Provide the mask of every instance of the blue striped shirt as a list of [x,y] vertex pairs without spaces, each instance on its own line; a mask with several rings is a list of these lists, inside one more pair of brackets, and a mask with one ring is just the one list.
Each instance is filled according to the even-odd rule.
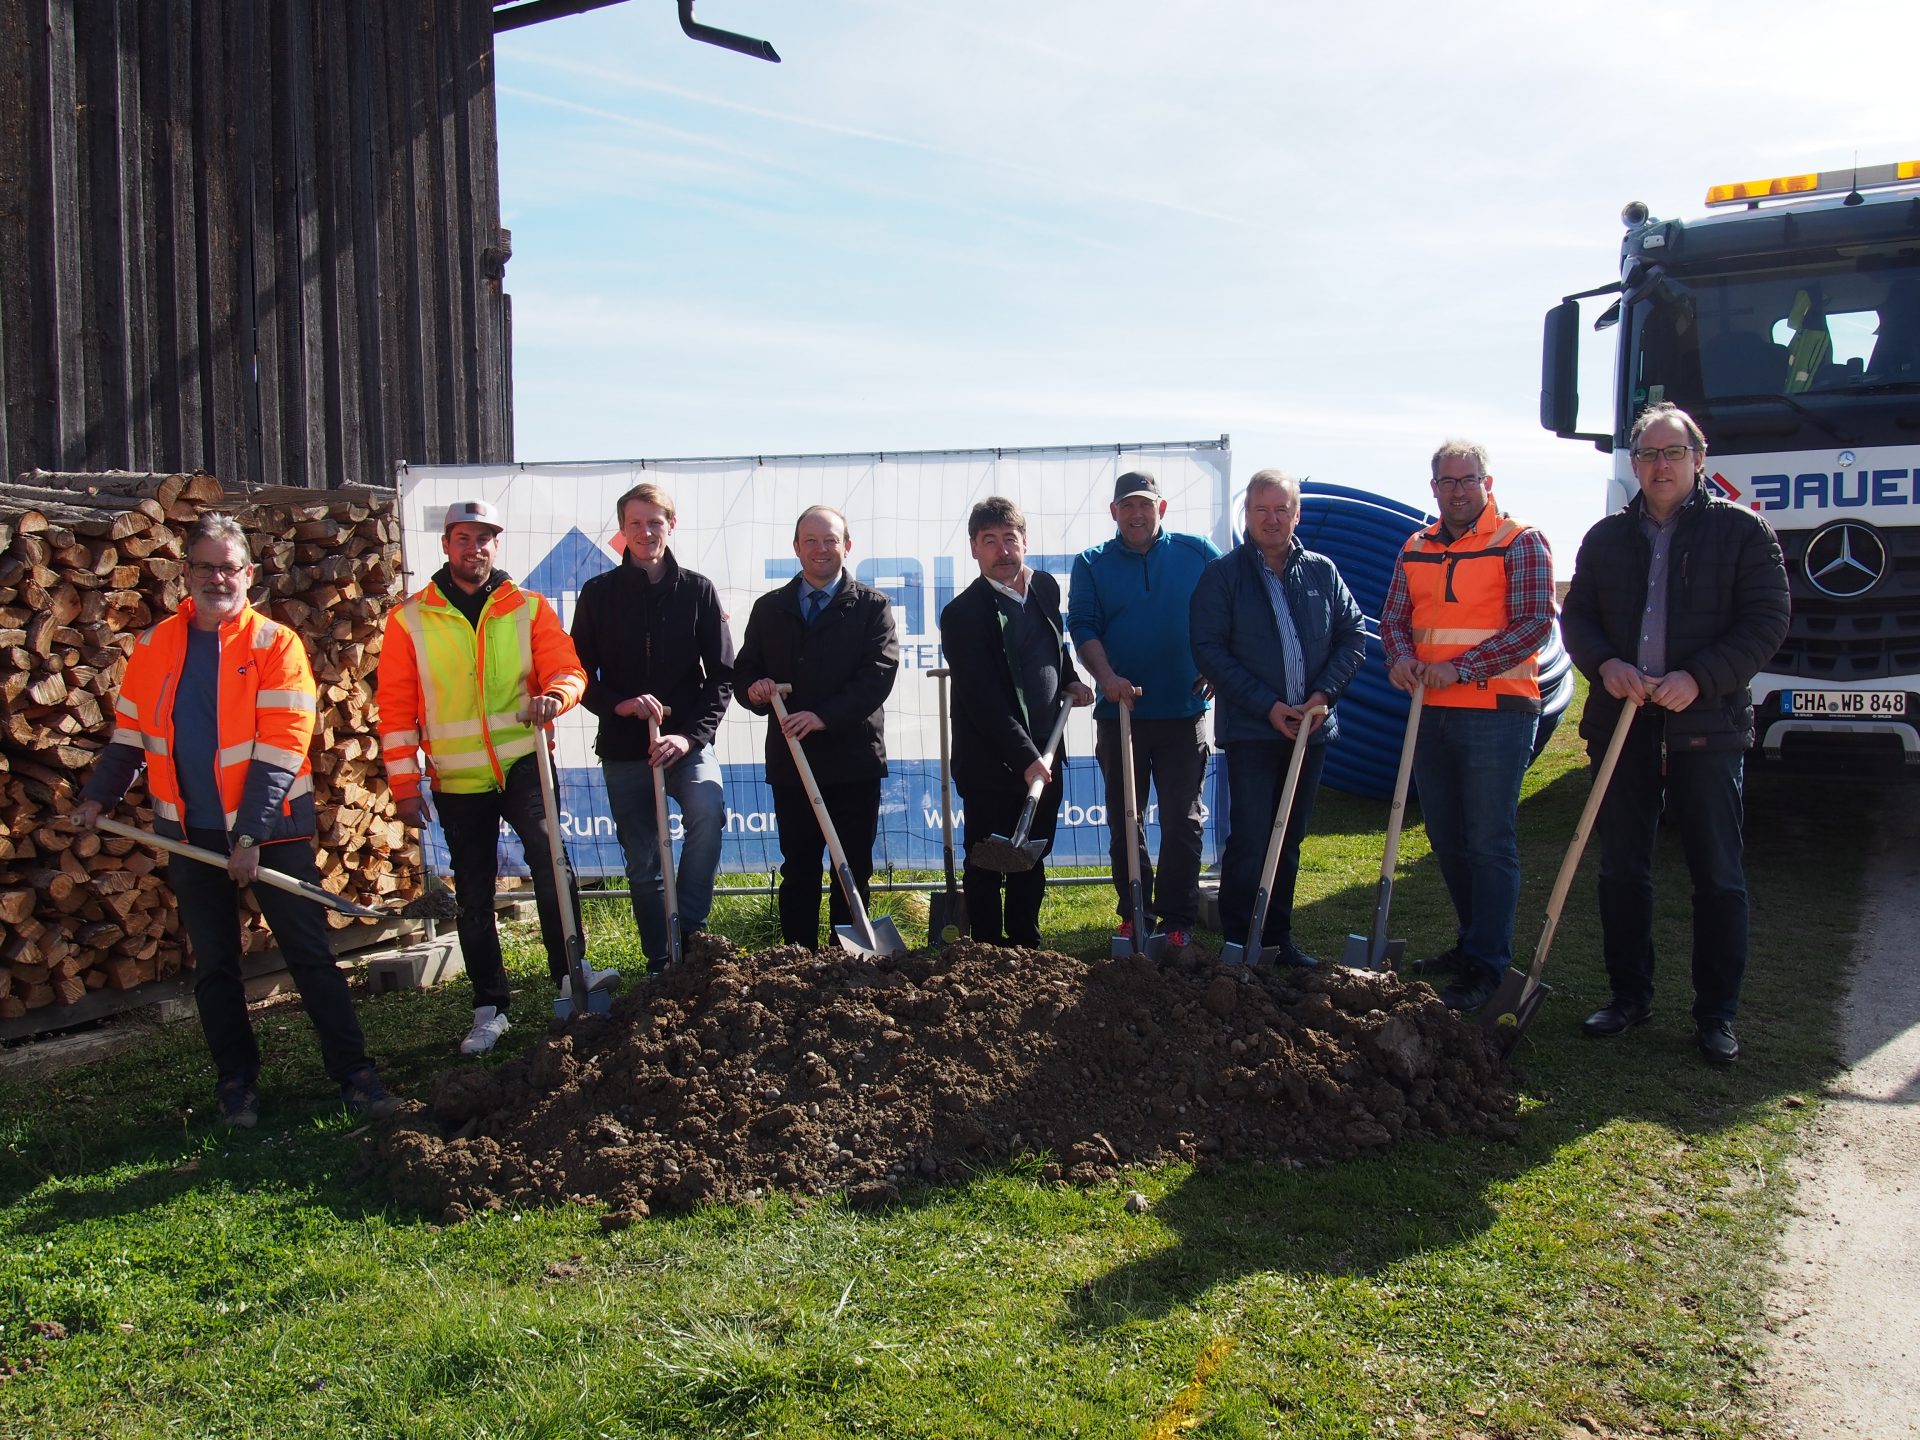
[[1276,621],[1282,644],[1282,655],[1286,685],[1285,702],[1291,706],[1301,706],[1305,701],[1304,657],[1298,633],[1287,602],[1283,580],[1267,563],[1263,554],[1259,568]]

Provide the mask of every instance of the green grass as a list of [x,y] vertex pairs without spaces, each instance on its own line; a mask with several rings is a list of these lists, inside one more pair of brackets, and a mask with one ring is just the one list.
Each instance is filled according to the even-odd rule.
[[[1764,1262],[1788,1198],[1784,1161],[1838,1057],[1833,1025],[1877,797],[1763,775],[1750,789],[1754,943],[1740,1032],[1749,1056],[1732,1071],[1709,1071],[1694,1057],[1687,1015],[1685,870],[1670,845],[1660,861],[1661,1009],[1651,1025],[1612,1045],[1583,1042],[1577,1021],[1605,998],[1588,862],[1561,926],[1548,976],[1556,989],[1518,1053],[1524,1103],[1514,1139],[1411,1143],[1384,1159],[1323,1170],[1135,1171],[1114,1189],[1054,1189],[1028,1161],[874,1214],[825,1203],[712,1210],[608,1233],[584,1210],[489,1215],[455,1227],[394,1209],[362,1167],[360,1135],[327,1095],[311,1033],[296,1009],[266,1016],[262,1128],[235,1138],[214,1125],[201,1042],[190,1024],[94,1067],[3,1082],[0,1111],[0,1436],[1104,1436],[1184,1433],[1202,1436],[1554,1436],[1586,1416],[1603,1429],[1714,1437],[1750,1434]],[[1324,794],[1300,887],[1299,939],[1325,957],[1370,916],[1385,805]],[[1518,941],[1527,952],[1587,785],[1570,725],[1531,776],[1522,818],[1527,886]],[[362,1005],[371,1043],[391,1082],[409,1089],[449,1062],[471,1002],[462,984],[440,993],[381,996]],[[1392,927],[1419,955],[1442,947],[1450,914],[1421,832],[1407,835]],[[1107,891],[1050,891],[1045,929],[1064,949],[1097,954],[1112,922]],[[637,964],[623,902],[597,902],[589,919],[597,961]],[[762,943],[771,906],[753,897],[726,901],[721,928]],[[520,934],[512,962],[531,997],[543,993],[544,968]],[[1145,1216],[1122,1209],[1129,1188],[1154,1201]],[[509,1035],[506,1054],[538,1038],[531,1022]]]

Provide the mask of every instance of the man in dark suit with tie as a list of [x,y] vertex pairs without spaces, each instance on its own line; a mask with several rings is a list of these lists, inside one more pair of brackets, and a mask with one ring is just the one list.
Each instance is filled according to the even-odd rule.
[[[793,546],[802,570],[789,583],[755,601],[735,663],[735,692],[754,713],[769,714],[778,684],[791,684],[783,736],[779,725],[768,726],[764,764],[774,799],[782,858],[778,900],[783,941],[815,948],[819,945],[819,902],[825,839],[784,737],[800,741],[865,903],[878,821],[881,779],[887,774],[882,708],[897,676],[899,654],[889,598],[846,572],[852,541],[844,514],[826,505],[805,509],[796,523]],[[829,903],[830,925],[851,925],[850,910],[836,882]]]
[[954,688],[952,772],[964,805],[964,838],[967,856],[963,879],[973,939],[1037,948],[1045,878],[1043,865],[1004,876],[971,861],[976,842],[992,834],[1009,835],[1016,824],[1031,781],[1045,782],[1027,838],[1051,843],[1062,795],[1062,758],[1041,754],[1063,704],[1091,705],[1094,694],[1078,677],[1063,637],[1058,579],[1026,566],[1026,521],[1012,501],[996,495],[974,505],[968,524],[971,549],[981,576],[945,608],[940,619],[942,645]]

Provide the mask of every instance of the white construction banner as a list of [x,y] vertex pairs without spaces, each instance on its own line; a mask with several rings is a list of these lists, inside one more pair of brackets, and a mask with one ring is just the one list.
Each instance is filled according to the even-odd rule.
[[[518,583],[551,599],[566,627],[583,583],[620,563],[615,501],[644,480],[672,494],[679,518],[670,544],[678,563],[715,583],[739,644],[752,601],[799,572],[791,540],[796,517],[811,504],[834,505],[849,519],[854,577],[887,593],[893,602],[902,664],[884,715],[889,774],[884,782],[875,870],[938,870],[942,854],[936,682],[926,672],[943,666],[937,620],[945,605],[977,577],[965,525],[972,504],[993,494],[1012,498],[1028,518],[1029,564],[1059,576],[1064,598],[1074,556],[1114,535],[1109,508],[1117,476],[1138,469],[1153,473],[1168,504],[1164,525],[1230,545],[1230,449],[1221,441],[1156,445],[478,466],[401,466],[398,475],[409,592],[422,586],[444,562],[440,528],[448,504],[482,498],[498,508],[505,522],[498,562]],[[735,704],[720,726],[716,749],[724,770],[728,810],[721,870],[768,873],[779,865],[772,799],[764,780],[765,721]],[[625,872],[593,746],[597,717],[578,707],[557,724],[564,836],[575,868],[584,878]],[[1062,865],[1106,865],[1108,831],[1089,711],[1080,710],[1068,725],[1066,794],[1051,860]],[[503,835],[504,862],[524,874],[517,848]],[[1157,854],[1157,815],[1147,812],[1150,843]],[[436,833],[430,852],[444,869],[445,853]],[[1207,853],[1216,849],[1210,820]]]

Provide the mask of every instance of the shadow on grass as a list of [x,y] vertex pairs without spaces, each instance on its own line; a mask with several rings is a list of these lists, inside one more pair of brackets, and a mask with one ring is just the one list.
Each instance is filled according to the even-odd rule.
[[[1553,991],[1511,1061],[1524,1106],[1516,1140],[1417,1141],[1383,1159],[1303,1173],[1250,1168],[1188,1177],[1155,1205],[1153,1215],[1179,1237],[1173,1247],[1120,1266],[1068,1297],[1074,1324],[1099,1329],[1166,1312],[1248,1272],[1366,1276],[1431,1246],[1452,1244],[1498,1222],[1487,1190],[1550,1162],[1559,1150],[1617,1122],[1650,1125],[1684,1144],[1818,1094],[1841,1070],[1837,1007],[1848,982],[1866,858],[1907,791],[1863,788],[1837,798],[1828,779],[1762,770],[1747,785],[1747,864],[1753,919],[1739,1030],[1745,1054],[1736,1067],[1709,1067],[1696,1052],[1690,1009],[1690,883],[1676,837],[1663,833],[1656,865],[1657,1001],[1654,1021],[1614,1041],[1590,1041],[1579,1032],[1582,1018],[1609,998],[1597,913],[1597,862],[1591,846],[1568,897],[1545,973]],[[1519,964],[1530,962],[1553,881],[1588,794],[1587,772],[1576,761],[1534,782],[1522,805],[1524,888],[1515,940]],[[1451,940],[1453,912],[1425,838],[1411,829],[1394,895],[1392,934],[1411,936],[1410,956],[1438,952]],[[1369,922],[1377,875],[1320,895],[1297,909],[1296,930],[1315,943]]]
[[1429,1249],[1455,1244],[1491,1226],[1498,1216],[1485,1196],[1489,1186],[1519,1174],[1528,1163],[1523,1147],[1481,1138],[1411,1142],[1383,1158],[1302,1171],[1246,1166],[1191,1174],[1155,1203],[1151,1216],[1177,1234],[1177,1244],[1123,1264],[1069,1293],[1068,1307],[1073,1327],[1097,1332],[1181,1310],[1216,1286],[1256,1272],[1325,1276],[1370,1276]]
[[[359,1129],[337,1098],[337,1086],[324,1072],[313,1032],[298,1001],[291,998],[252,1015],[262,1055],[260,1126],[251,1131],[232,1131],[221,1122],[206,1047],[196,1022],[169,1026],[138,1047],[81,1068],[0,1086],[0,1115],[11,1117],[0,1139],[0,1207],[16,1207],[10,1225],[26,1233],[46,1233],[71,1220],[130,1213],[207,1184],[250,1186],[327,1172],[339,1177],[356,1168]],[[357,1009],[384,1081],[398,1094],[410,1094],[455,1059],[455,1046],[470,1016],[471,991],[462,983],[444,990],[357,998]],[[500,1057],[534,1042],[543,1026],[512,1034]],[[362,1213],[362,1200],[346,1197],[342,1215]],[[101,1177],[124,1169],[128,1178],[112,1182]],[[52,1181],[44,1202],[28,1199]]]

